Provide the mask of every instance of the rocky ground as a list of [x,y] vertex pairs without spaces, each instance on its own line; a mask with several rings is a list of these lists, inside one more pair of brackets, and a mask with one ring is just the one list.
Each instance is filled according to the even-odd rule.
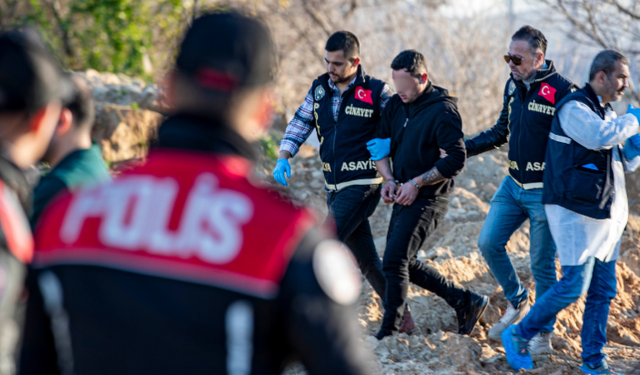
[[[454,312],[442,299],[420,288],[411,286],[409,292],[409,302],[418,328],[412,336],[402,335],[386,338],[379,342],[367,334],[379,328],[383,312],[380,299],[366,282],[359,304],[359,319],[363,334],[363,343],[373,351],[378,359],[377,370],[383,374],[502,374],[513,373],[507,365],[501,343],[487,340],[488,329],[499,320],[507,305],[501,290],[482,257],[477,246],[478,236],[489,208],[489,201],[507,172],[506,153],[495,151],[470,159],[462,175],[456,178],[456,186],[444,224],[425,243],[420,253],[420,258],[454,281],[473,290],[490,296],[490,306],[470,337],[456,335],[456,318]],[[617,264],[618,295],[613,302],[607,329],[609,344],[605,350],[615,368],[627,374],[640,374],[640,252],[638,241],[640,216],[632,214],[623,241],[621,261]],[[553,340],[554,354],[535,357],[536,369],[524,373],[557,375],[568,374],[580,374],[580,333],[585,300],[580,300],[561,313],[555,327],[556,336]],[[313,149],[306,149],[301,156],[292,160],[292,175],[289,188],[274,187],[298,202],[310,205],[318,211],[320,217],[326,216],[325,195],[322,188],[323,179],[318,158]],[[506,247],[520,277],[531,292],[532,303],[535,297],[533,280],[529,267],[529,228],[526,222],[514,235]],[[391,207],[381,202],[372,219],[375,242],[381,256],[384,252],[387,226],[391,213]],[[271,162],[266,162],[257,175],[270,181]],[[293,366],[287,374],[305,374],[302,366]],[[635,185],[630,187],[630,196],[636,193]]]
[[[409,302],[418,327],[412,336],[402,335],[386,338],[379,342],[368,334],[378,330],[383,312],[380,300],[365,281],[359,305],[359,319],[363,343],[374,352],[378,360],[374,373],[403,375],[416,374],[502,374],[513,373],[507,365],[501,344],[487,340],[487,331],[505,311],[507,302],[477,247],[478,236],[489,207],[489,201],[506,174],[507,165],[505,152],[495,151],[469,160],[463,174],[456,178],[456,186],[446,218],[441,226],[425,243],[419,256],[422,260],[429,263],[449,278],[473,290],[491,296],[491,305],[470,337],[456,335],[456,314],[443,300],[428,292],[412,286],[409,291]],[[98,111],[94,139],[102,145],[104,157],[112,164],[144,156],[161,118],[157,86],[118,75],[88,71],[80,74],[88,80],[96,98]],[[624,235],[621,256],[617,271],[618,295],[613,302],[607,329],[609,343],[605,350],[615,368],[629,375],[640,373],[640,219],[640,173],[629,175],[628,187],[632,213]],[[293,175],[288,189],[276,185],[271,176],[274,161],[265,157],[257,169],[256,176],[296,202],[314,207],[321,221],[326,215],[325,196],[321,167],[315,148],[305,147],[292,161]],[[536,369],[523,373],[560,375],[565,374],[580,374],[580,333],[584,300],[580,300],[561,313],[555,327],[556,336],[553,340],[554,354],[535,358]],[[532,303],[535,297],[533,280],[529,267],[528,223],[525,223],[513,236],[507,248],[519,275],[531,292]],[[381,202],[371,221],[376,245],[380,255],[384,253],[386,231],[392,208]],[[306,373],[301,366],[294,366],[286,372],[290,375]]]

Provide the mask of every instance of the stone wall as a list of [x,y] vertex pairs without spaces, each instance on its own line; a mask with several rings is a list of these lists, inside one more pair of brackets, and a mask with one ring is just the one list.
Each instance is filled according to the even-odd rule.
[[146,84],[141,80],[111,73],[99,73],[93,70],[75,73],[85,79],[91,88],[93,93],[96,106],[96,120],[92,133],[93,140],[101,145],[104,159],[110,164],[132,159],[142,158],[146,156],[149,145],[155,137],[157,128],[162,119],[162,107],[159,103],[160,92],[157,84]]

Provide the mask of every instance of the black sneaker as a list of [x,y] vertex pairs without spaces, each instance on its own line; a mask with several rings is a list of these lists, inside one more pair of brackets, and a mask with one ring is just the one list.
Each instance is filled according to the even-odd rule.
[[465,335],[470,335],[472,332],[477,322],[487,308],[489,302],[489,298],[485,296],[472,292],[471,291],[468,303],[462,308],[456,310],[458,325],[458,334]]

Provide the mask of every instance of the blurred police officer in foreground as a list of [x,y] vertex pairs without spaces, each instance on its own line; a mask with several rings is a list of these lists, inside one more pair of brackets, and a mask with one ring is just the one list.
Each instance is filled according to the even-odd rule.
[[249,182],[255,148],[249,143],[269,128],[272,111],[273,46],[268,30],[258,22],[235,13],[221,13],[202,16],[193,23],[182,42],[175,69],[168,82],[168,97],[176,112],[160,126],[158,147],[151,151],[145,165],[132,168],[111,183],[59,199],[44,211],[37,229],[34,273],[27,279],[30,292],[21,367],[22,374],[60,373],[65,374],[279,374],[289,359],[299,358],[311,374],[368,374],[365,364],[367,356],[361,348],[353,305],[360,293],[360,278],[347,250],[339,242],[323,239],[314,226],[312,215],[283,201]]
[[[30,188],[23,172],[42,157],[52,136],[61,111],[60,99],[62,95],[61,75],[57,66],[46,51],[38,34],[33,29],[20,32],[15,31],[0,35],[0,331],[3,341],[17,337],[18,329],[14,322],[15,305],[23,290],[25,266],[33,257],[33,242],[26,215],[30,210]],[[0,356],[3,370],[12,366],[11,354],[14,345],[2,344]]]

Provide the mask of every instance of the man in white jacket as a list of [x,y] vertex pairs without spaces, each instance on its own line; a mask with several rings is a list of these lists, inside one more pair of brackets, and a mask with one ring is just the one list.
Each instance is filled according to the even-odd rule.
[[638,135],[640,110],[630,106],[626,115],[617,117],[609,104],[620,99],[628,85],[629,73],[628,60],[617,51],[605,50],[597,55],[591,67],[589,81],[585,87],[566,97],[556,106],[558,113],[553,122],[547,149],[543,201],[563,272],[562,279],[538,299],[526,317],[518,324],[510,327],[503,332],[502,337],[509,364],[516,370],[533,368],[533,362],[527,348],[528,342],[558,313],[587,292],[582,331],[582,371],[587,374],[619,374],[609,367],[602,349],[606,343],[606,328],[610,303],[616,294],[615,263],[618,257],[622,233],[628,220],[628,206],[624,174],[636,170],[640,164],[640,135]]

